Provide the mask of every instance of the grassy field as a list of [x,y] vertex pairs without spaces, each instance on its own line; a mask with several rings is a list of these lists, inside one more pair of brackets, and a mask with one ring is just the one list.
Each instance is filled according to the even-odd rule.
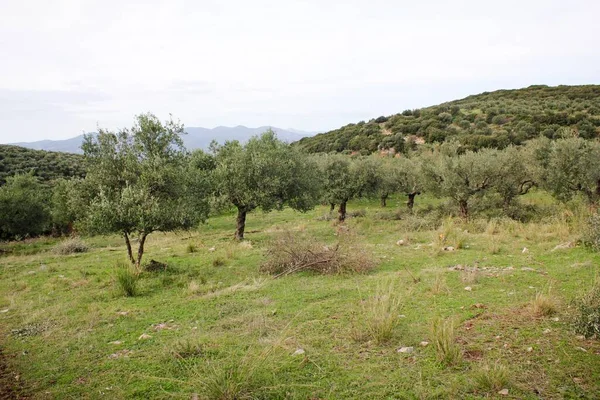
[[[4,382],[10,378],[26,398],[123,398],[158,399],[223,398],[355,399],[472,398],[600,398],[600,342],[581,338],[570,330],[571,301],[591,286],[598,273],[599,255],[574,244],[580,233],[578,216],[565,209],[542,223],[523,224],[510,220],[443,220],[441,225],[411,217],[396,221],[376,218],[382,211],[374,200],[350,203],[349,210],[365,209],[367,216],[348,219],[346,225],[377,259],[377,267],[368,274],[320,275],[304,272],[275,279],[260,271],[270,240],[285,230],[335,244],[344,229],[321,217],[328,211],[324,206],[305,214],[290,211],[249,214],[246,242],[233,242],[234,214],[213,217],[196,232],[150,235],[144,261],[156,260],[168,264],[166,271],[142,272],[137,297],[123,297],[115,279],[118,262],[125,260],[125,245],[119,236],[83,238],[90,251],[64,256],[51,251],[60,240],[46,238],[4,245],[0,261],[0,342],[6,367]],[[387,212],[401,206],[401,199],[391,200]]]

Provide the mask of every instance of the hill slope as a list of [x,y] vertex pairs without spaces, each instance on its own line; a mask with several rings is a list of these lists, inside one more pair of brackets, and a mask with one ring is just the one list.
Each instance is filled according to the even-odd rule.
[[434,106],[415,110],[407,110],[398,114],[355,124],[350,124],[335,130],[300,140],[298,144],[310,152],[354,152],[370,153],[383,148],[394,148],[398,150],[415,140],[430,143],[456,138],[469,148],[494,147],[502,148],[512,143],[519,144],[540,134],[552,138],[568,135],[576,135],[587,138],[599,137],[600,131],[600,85],[566,86],[551,87],[540,85],[522,89],[487,92]]
[[[222,143],[228,140],[236,140],[244,142],[253,136],[262,133],[270,128],[275,131],[280,139],[289,142],[296,141],[308,136],[314,135],[314,132],[304,132],[295,130],[264,126],[256,128],[250,128],[243,126],[230,127],[220,126],[212,129],[197,127],[185,127],[187,135],[183,136],[184,144],[188,150],[201,149],[207,149],[211,141],[215,140]],[[15,146],[19,146],[32,149],[41,150],[56,151],[82,154],[80,147],[83,139],[83,134],[76,137],[64,140],[45,140],[33,142],[12,143]]]
[[43,181],[47,181],[62,177],[84,176],[84,172],[83,159],[81,155],[65,153],[35,150],[9,145],[0,145],[0,185],[4,183],[7,176],[11,176],[18,173],[27,173],[33,170],[35,176],[39,176]]

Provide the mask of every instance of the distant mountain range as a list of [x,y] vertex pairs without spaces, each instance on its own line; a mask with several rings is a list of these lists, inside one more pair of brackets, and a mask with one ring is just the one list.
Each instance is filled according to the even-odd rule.
[[[256,128],[250,128],[243,126],[229,127],[221,126],[211,129],[199,127],[188,127],[184,130],[188,133],[182,137],[185,145],[188,150],[201,149],[207,149],[211,141],[216,140],[219,144],[229,140],[237,140],[241,142],[245,142],[253,136],[260,134],[271,128],[277,135],[279,139],[290,143],[316,134],[316,132],[308,132],[291,129],[285,129],[274,127],[264,126]],[[19,146],[31,149],[73,153],[82,153],[80,146],[82,145],[83,135],[80,135],[73,138],[62,140],[46,140],[31,142],[11,143],[11,145]]]

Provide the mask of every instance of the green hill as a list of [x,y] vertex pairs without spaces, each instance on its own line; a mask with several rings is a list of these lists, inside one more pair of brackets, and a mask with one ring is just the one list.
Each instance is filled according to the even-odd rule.
[[298,144],[310,152],[352,152],[371,153],[378,150],[394,148],[399,151],[415,142],[435,143],[454,138],[469,148],[475,149],[485,147],[503,148],[510,144],[520,144],[529,139],[542,135],[552,138],[574,135],[586,138],[596,138],[600,133],[600,85],[566,86],[551,87],[540,85],[522,89],[487,92],[431,107],[406,111],[387,117],[382,116],[367,122],[362,121],[329,132],[301,139]]
[[14,175],[18,173],[27,173],[31,171],[43,181],[49,181],[61,177],[84,176],[85,172],[83,162],[83,157],[76,154],[38,150],[33,150],[11,145],[0,145],[0,185],[5,183],[6,177]]

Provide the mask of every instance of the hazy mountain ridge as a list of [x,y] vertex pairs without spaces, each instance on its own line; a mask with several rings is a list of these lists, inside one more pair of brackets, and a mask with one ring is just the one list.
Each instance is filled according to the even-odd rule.
[[[245,142],[253,136],[264,132],[269,129],[273,130],[281,140],[288,142],[293,142],[316,134],[316,132],[308,132],[292,129],[284,129],[275,127],[265,126],[254,128],[250,128],[240,125],[233,127],[219,126],[211,129],[199,127],[185,127],[187,134],[182,137],[185,145],[188,150],[201,149],[207,149],[212,140],[222,143],[228,140],[237,140],[241,142]],[[36,150],[44,150],[58,152],[76,153],[81,154],[82,152],[80,148],[83,138],[83,134],[69,139],[59,140],[45,140],[30,142],[9,143],[11,145],[18,146]]]

